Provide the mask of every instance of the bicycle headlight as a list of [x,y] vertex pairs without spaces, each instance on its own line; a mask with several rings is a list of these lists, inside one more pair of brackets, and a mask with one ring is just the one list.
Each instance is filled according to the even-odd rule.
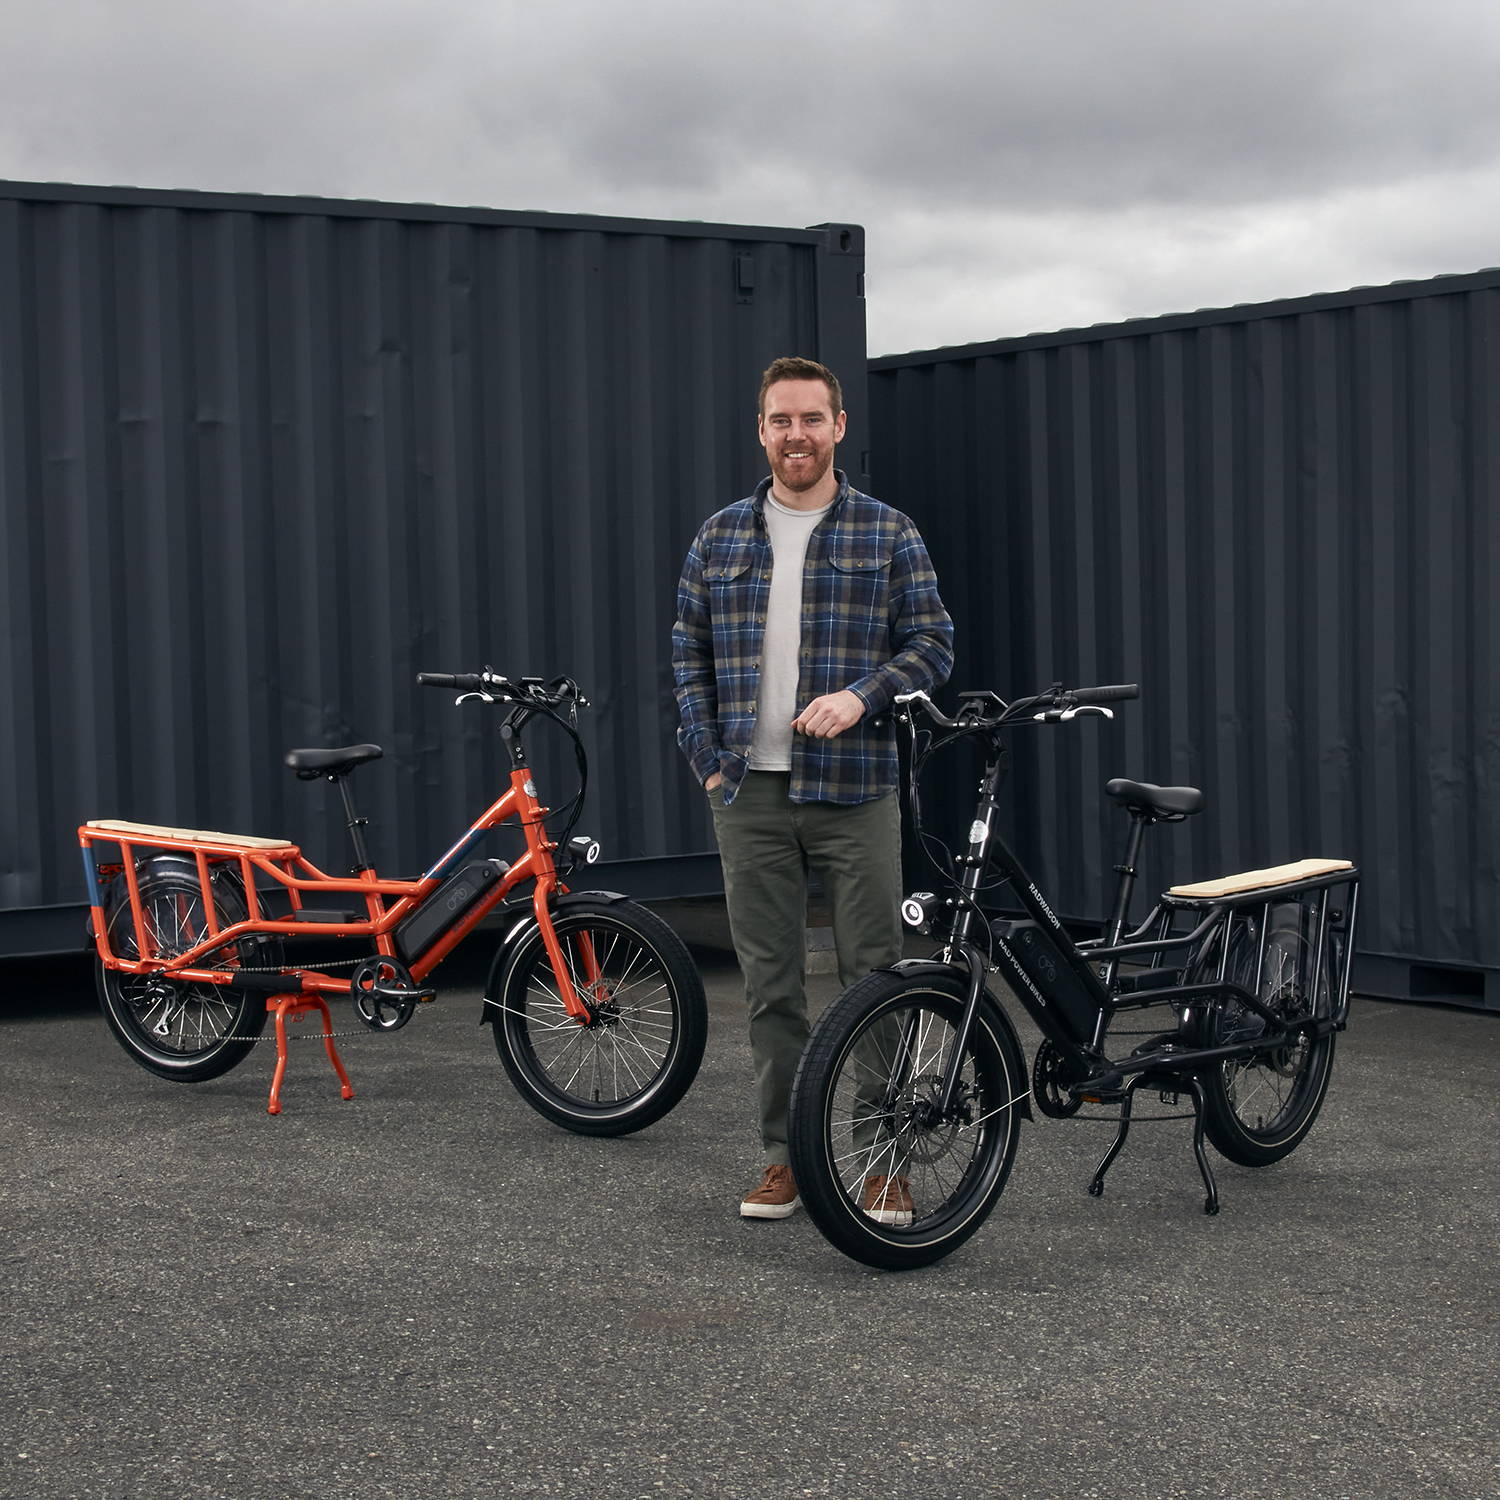
[[601,853],[601,847],[598,841],[587,835],[579,835],[569,839],[567,846],[568,852],[574,862],[585,865],[592,865],[598,861]]
[[903,922],[908,926],[918,931],[928,931],[943,904],[941,898],[933,892],[919,891],[911,894],[901,904],[901,915]]

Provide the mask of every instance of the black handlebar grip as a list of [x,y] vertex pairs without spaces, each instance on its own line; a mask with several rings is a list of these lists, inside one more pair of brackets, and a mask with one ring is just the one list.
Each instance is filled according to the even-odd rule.
[[1068,695],[1074,703],[1081,705],[1085,704],[1134,699],[1139,697],[1139,684],[1117,684],[1072,690]]
[[478,689],[482,683],[482,678],[477,674],[458,674],[419,672],[417,676],[418,685],[472,691]]

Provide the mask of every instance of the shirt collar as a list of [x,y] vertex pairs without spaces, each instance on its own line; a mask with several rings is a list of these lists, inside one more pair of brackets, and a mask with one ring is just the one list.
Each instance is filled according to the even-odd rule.
[[[838,489],[834,500],[829,506],[824,516],[825,521],[837,517],[851,491],[846,472],[835,467],[833,472],[838,484]],[[757,519],[763,522],[766,498],[773,482],[772,476],[767,476],[757,486],[752,498],[752,506]]]

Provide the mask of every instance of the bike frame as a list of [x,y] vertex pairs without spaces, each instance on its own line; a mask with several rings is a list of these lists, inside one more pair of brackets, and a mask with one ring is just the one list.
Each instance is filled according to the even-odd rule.
[[[1145,921],[1129,934],[1122,933],[1140,841],[1140,825],[1135,829],[1106,938],[1076,943],[997,828],[998,792],[1008,768],[1008,751],[993,730],[959,882],[959,895],[944,942],[943,961],[967,971],[966,1001],[941,1092],[939,1110],[951,1110],[984,985],[987,961],[993,963],[1044,1036],[1062,1056],[1072,1077],[1115,1089],[1125,1077],[1170,1065],[1171,1072],[1187,1075],[1233,1058],[1252,1055],[1304,1031],[1316,1036],[1344,1028],[1347,1020],[1352,935],[1357,914],[1358,870],[1348,867],[1306,878],[1213,897],[1162,896]],[[1270,910],[1275,906],[1315,894],[1314,975],[1319,974],[1338,920],[1344,942],[1335,952],[1333,1007],[1327,1017],[1308,1014],[1290,1018],[1275,1014],[1257,996],[1226,977],[1235,923],[1259,916],[1255,988],[1259,988]],[[1252,1041],[1207,1048],[1154,1049],[1112,1062],[1103,1051],[1112,1021],[1120,1011],[1164,1005],[1186,1008],[1210,1005],[1232,999],[1262,1017],[1275,1030]],[[978,895],[996,866],[1006,875],[1030,921],[1049,940],[1024,947],[1012,938],[1028,924],[991,920],[980,908]],[[1150,965],[1131,989],[1118,982],[1121,962]],[[1339,888],[1348,888],[1347,905],[1337,917],[1331,900]],[[1187,978],[1201,972],[1217,951],[1217,970],[1211,979]],[[1162,959],[1179,952],[1182,964],[1164,968]],[[1188,931],[1173,930],[1183,916],[1195,919]],[[985,944],[974,939],[975,923],[985,924]]]
[[[500,880],[409,964],[409,973],[419,982],[522,883],[533,880],[532,909],[568,1014],[581,1025],[591,1021],[591,1010],[576,991],[550,915],[552,896],[566,893],[553,858],[557,844],[546,837],[545,819],[550,809],[540,803],[519,735],[532,710],[517,704],[507,715],[500,731],[511,758],[510,786],[426,872],[414,881],[381,878],[371,866],[344,878],[323,872],[290,842],[163,829],[125,823],[95,822],[79,828],[96,950],[101,963],[115,970],[192,982],[312,996],[349,994],[352,981],[310,969],[289,968],[274,977],[213,967],[206,962],[214,953],[245,938],[275,936],[371,938],[378,955],[396,958],[396,929],[426,903],[484,834],[514,819],[520,824],[527,848]],[[175,853],[191,860],[198,876],[208,937],[180,955],[162,960],[153,951],[142,907],[136,864],[142,854]],[[366,908],[365,920],[329,922],[267,917],[262,911],[257,875],[286,890],[292,912],[301,911],[305,893],[339,893],[360,896]],[[99,846],[118,848],[131,908],[138,957],[132,960],[114,952],[109,941],[102,880],[115,873],[115,865],[99,863]],[[247,908],[247,919],[220,928],[213,893],[214,878],[228,867],[238,872]],[[597,972],[586,941],[581,944],[585,976]]]

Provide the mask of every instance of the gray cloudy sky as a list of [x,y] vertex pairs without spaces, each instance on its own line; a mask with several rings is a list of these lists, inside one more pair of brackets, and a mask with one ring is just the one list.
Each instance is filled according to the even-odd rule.
[[0,178],[384,199],[779,226],[853,221],[867,227],[869,348],[877,354],[1481,268],[1500,262],[1500,11],[1490,0],[916,0],[697,0],[468,0],[7,0],[0,62]]

